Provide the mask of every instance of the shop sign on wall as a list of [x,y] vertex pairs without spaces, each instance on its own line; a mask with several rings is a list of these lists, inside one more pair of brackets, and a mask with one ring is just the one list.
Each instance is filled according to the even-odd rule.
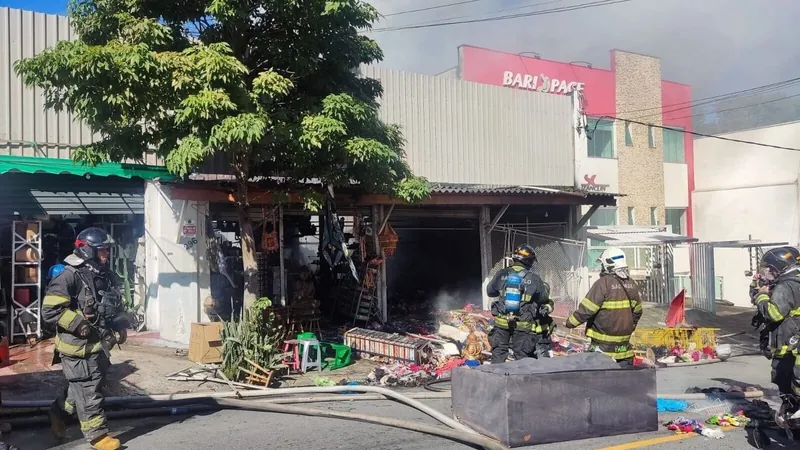
[[197,238],[197,226],[192,220],[188,220],[183,223],[181,232],[181,236],[185,238]]
[[586,174],[583,176],[585,183],[580,184],[580,188],[586,191],[601,192],[606,192],[610,185],[606,184],[600,184],[596,183],[596,174],[592,175]]
[[543,74],[537,75],[533,75],[522,73],[515,73],[511,71],[505,71],[503,74],[503,86],[518,88],[534,91],[551,93],[566,94],[575,91],[583,91],[585,87],[585,83],[574,81],[562,80],[548,77]]

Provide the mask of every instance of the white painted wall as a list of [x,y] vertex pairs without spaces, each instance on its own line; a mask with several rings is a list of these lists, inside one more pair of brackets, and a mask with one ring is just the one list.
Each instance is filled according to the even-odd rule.
[[[205,228],[205,216],[208,210],[208,202],[172,200],[170,187],[148,180],[145,190],[145,222],[146,282],[148,299],[147,320],[148,329],[160,331],[161,340],[188,345],[190,335],[191,323],[210,321],[202,310],[203,300],[210,295],[210,276],[206,255]],[[198,225],[197,243],[189,248],[185,246],[190,239],[181,236],[182,225],[188,221]]]
[[687,208],[689,196],[688,187],[688,170],[686,164],[678,163],[664,163],[665,203],[665,207],[670,208]]
[[[694,235],[702,241],[746,240],[750,237],[767,242],[786,242],[797,246],[800,234],[800,226],[798,202],[798,174],[800,170],[800,152],[776,149],[709,138],[694,140],[696,189],[693,193]],[[716,275],[723,277],[724,298],[739,306],[749,306],[748,287],[750,281],[743,273],[750,267],[746,249],[717,249],[715,255]],[[730,138],[796,148],[800,142],[800,122],[779,125],[723,135]]]

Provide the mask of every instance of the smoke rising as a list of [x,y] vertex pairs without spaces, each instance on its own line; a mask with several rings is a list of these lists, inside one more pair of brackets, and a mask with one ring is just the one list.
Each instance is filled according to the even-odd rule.
[[[509,20],[386,32],[374,32],[369,35],[378,41],[385,53],[384,66],[394,69],[432,74],[457,66],[457,45],[468,44],[511,52],[538,52],[542,58],[560,61],[586,61],[599,68],[609,68],[609,50],[616,48],[661,57],[664,79],[692,85],[695,99],[744,89],[795,77],[800,71],[800,50],[796,45],[795,17],[800,16],[800,2],[793,0],[739,0],[735,2],[728,0],[634,0],[630,2],[595,8]],[[396,27],[429,22],[460,20],[527,12],[581,4],[588,0],[481,0],[455,6],[408,14],[390,15],[377,24],[376,28]],[[456,2],[443,0],[369,0],[383,15]]]

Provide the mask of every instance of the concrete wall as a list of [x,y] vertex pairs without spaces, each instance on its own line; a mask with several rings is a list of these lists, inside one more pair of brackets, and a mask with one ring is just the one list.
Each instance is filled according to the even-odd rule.
[[688,176],[687,164],[675,163],[663,163],[664,183],[664,195],[665,207],[670,208],[687,208],[689,203]]
[[[145,233],[146,271],[145,280],[148,300],[147,319],[148,329],[160,331],[160,339],[185,345],[189,343],[191,323],[209,321],[208,317],[202,312],[202,301],[210,295],[210,275],[206,257],[205,222],[208,206],[206,202],[183,201],[170,199],[170,188],[150,180],[145,187]],[[182,226],[191,222],[197,226],[196,243],[192,245],[189,238],[182,237]]]
[[[664,224],[664,206],[665,202],[664,183],[663,143],[661,129],[654,127],[655,139],[655,148],[650,148],[647,126],[632,123],[628,124],[633,146],[626,145],[625,134],[626,122],[618,119],[615,123],[615,137],[619,168],[619,191],[627,195],[618,200],[619,210],[627,212],[628,207],[634,207],[635,223],[642,224],[650,224],[650,207],[657,207],[657,216],[659,223]],[[616,105],[617,117],[621,119],[630,118],[660,126],[662,122],[660,114],[648,116],[646,120],[640,120],[642,110],[659,110],[662,105],[660,59],[616,50],[611,53],[616,79]]]
[[[693,194],[696,237],[704,241],[746,240],[750,237],[767,242],[786,242],[796,246],[800,240],[800,213],[798,177],[800,170],[800,152],[776,149],[709,138],[695,140],[696,188]],[[750,280],[743,274],[749,267],[747,249],[716,249],[715,254],[716,275],[723,277],[724,298],[742,307],[750,304],[747,289]],[[800,140],[800,122],[779,125],[723,135],[731,138],[795,148]]]

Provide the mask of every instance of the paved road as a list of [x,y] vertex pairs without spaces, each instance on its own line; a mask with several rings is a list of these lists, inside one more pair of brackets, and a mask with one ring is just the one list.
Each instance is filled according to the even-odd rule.
[[[206,448],[244,449],[267,448],[272,450],[321,449],[373,450],[378,449],[394,450],[431,449],[453,450],[470,448],[445,440],[413,432],[347,421],[242,411],[221,411],[212,414],[183,418],[146,418],[112,422],[113,430],[131,450],[161,448],[194,450]],[[683,369],[667,369],[659,371],[659,392],[681,393],[690,386],[720,386],[734,382],[768,386],[768,362],[760,357],[742,357],[724,363]],[[725,439],[717,440],[695,437],[677,441],[669,431],[663,430],[656,432],[535,447],[555,450],[580,448],[591,449],[630,449],[632,442],[651,449],[687,449],[720,450],[753,448],[747,441],[744,431],[736,430],[726,433]],[[373,402],[360,401],[323,404],[308,404],[303,406],[356,412],[434,424],[432,419],[410,408],[387,401]],[[76,430],[72,432],[69,442],[57,447],[43,428],[13,432],[9,441],[24,450],[53,448],[62,449],[74,449],[85,448]],[[450,415],[450,400],[430,400],[427,404]],[[660,418],[667,421],[670,417],[665,415]]]

